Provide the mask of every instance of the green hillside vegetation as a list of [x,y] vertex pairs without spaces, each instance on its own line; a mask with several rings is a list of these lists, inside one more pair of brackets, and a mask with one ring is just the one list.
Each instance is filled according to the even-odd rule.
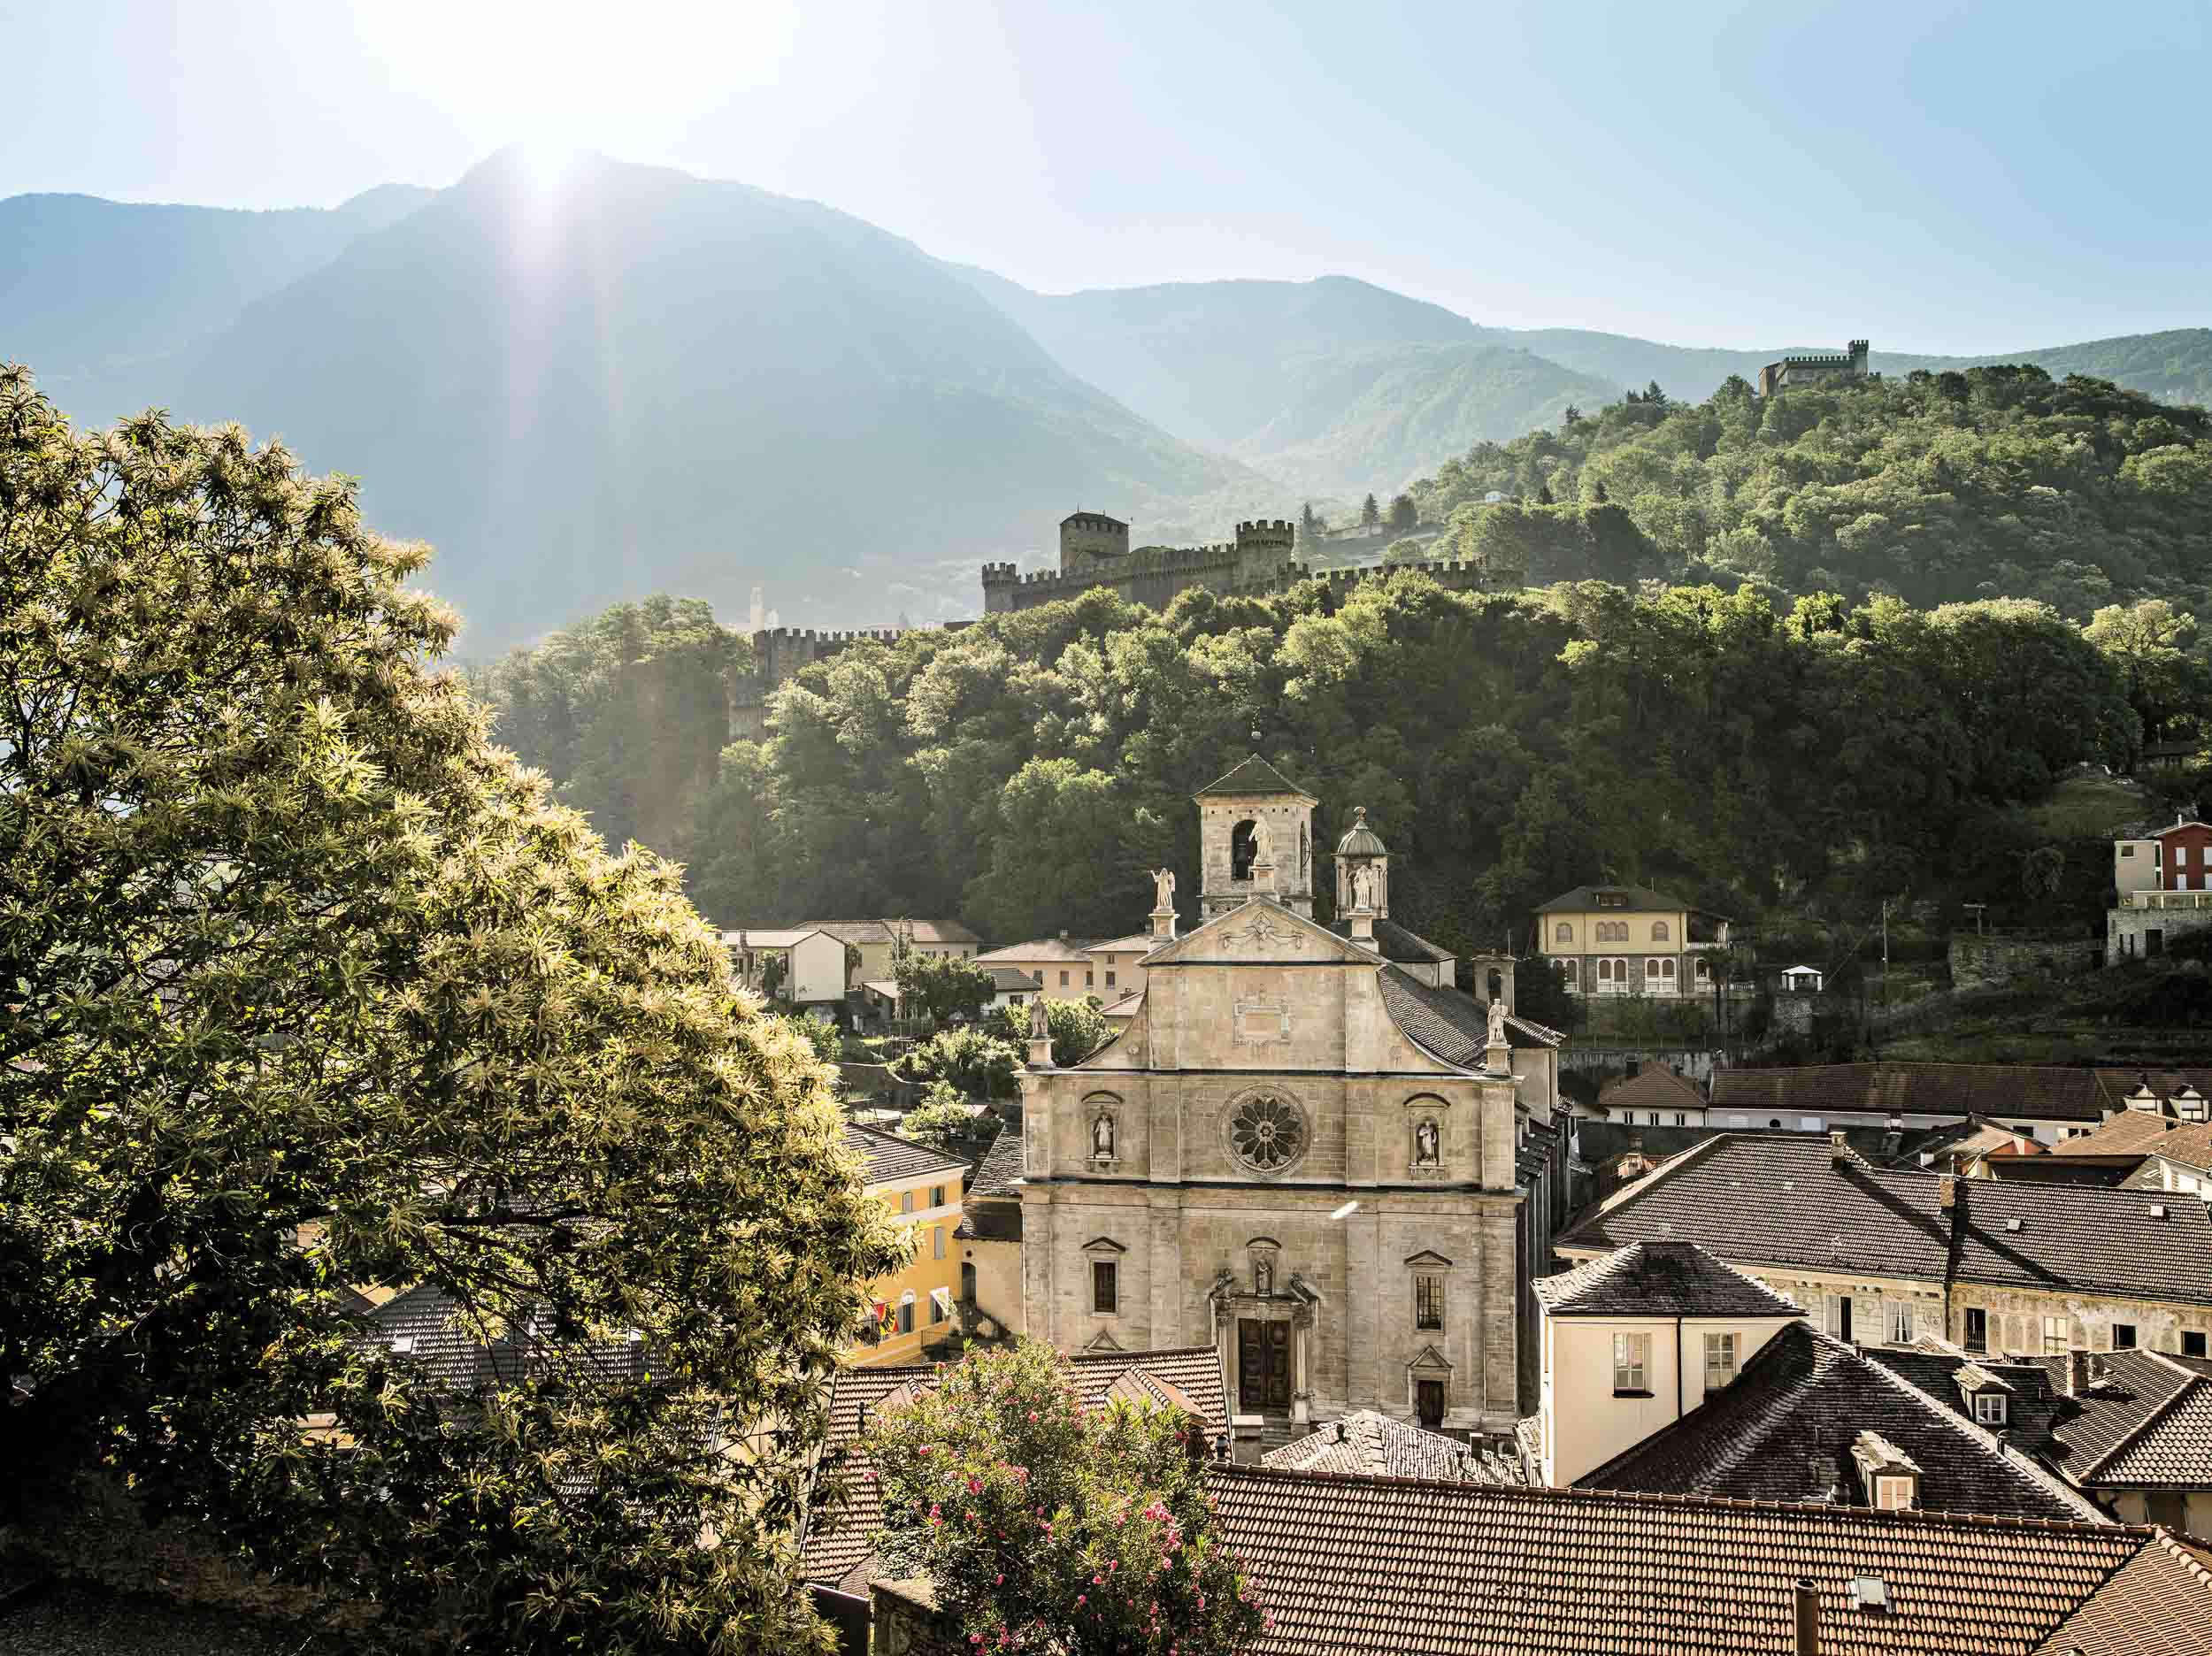
[[[1149,868],[1176,867],[1187,903],[1199,887],[1189,795],[1255,747],[1320,797],[1319,844],[1330,845],[1363,803],[1393,849],[1393,913],[1448,946],[1527,945],[1532,906],[1589,878],[1638,879],[1741,918],[1770,911],[1862,920],[1885,898],[1930,898],[1959,883],[2017,879],[2024,834],[2014,807],[2039,801],[2076,765],[2122,761],[2139,728],[2118,665],[2044,606],[1984,602],[1921,612],[1887,596],[1855,607],[1823,595],[1779,609],[1760,592],[1683,587],[1645,597],[1593,582],[1523,597],[1449,594],[1415,571],[1356,587],[1338,610],[1318,582],[1265,602],[1188,592],[1160,615],[1104,594],[855,649],[808,669],[776,698],[768,740],[728,744],[712,770],[700,758],[709,745],[666,717],[634,725],[637,741],[686,745],[689,776],[683,824],[664,848],[689,864],[693,894],[722,924],[772,924],[827,910],[960,916],[989,938],[1136,930],[1150,901]],[[534,764],[549,758],[509,702],[496,728]],[[701,730],[726,728],[699,697]]]
[[[2057,382],[2035,367],[1990,367],[1757,396],[1740,380],[1698,405],[1641,396],[1504,444],[1481,443],[1414,487],[1425,519],[1448,525],[1438,553],[1490,564],[1502,583],[1540,583],[1586,575],[1747,584],[1788,594],[1837,593],[1854,600],[1891,593],[1921,607],[2001,595],[2037,599],[2080,621],[2108,603],[2155,596],[2197,613],[2212,600],[2212,417],[2079,376]],[[1490,489],[1521,497],[1504,508],[1479,504]]]

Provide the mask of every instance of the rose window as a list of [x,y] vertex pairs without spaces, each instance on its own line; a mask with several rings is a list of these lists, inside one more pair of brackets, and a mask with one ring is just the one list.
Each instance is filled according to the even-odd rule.
[[1304,1123],[1295,1107],[1279,1097],[1262,1096],[1247,1100],[1235,1110],[1229,1123],[1230,1143],[1236,1154],[1252,1168],[1263,1172],[1279,1171],[1299,1158],[1304,1145]]

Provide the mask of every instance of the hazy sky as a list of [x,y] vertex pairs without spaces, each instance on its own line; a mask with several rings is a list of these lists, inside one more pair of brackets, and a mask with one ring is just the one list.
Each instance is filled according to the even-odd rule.
[[505,142],[561,142],[818,199],[1042,290],[1232,276],[1356,275],[1505,326],[1583,326],[1688,343],[1753,347],[1871,335],[1878,348],[1984,352],[2212,322],[2212,223],[2204,172],[2209,4],[1125,4],[600,0],[7,0],[0,7],[0,194],[50,190],[238,206],[329,204],[386,180],[442,185]]

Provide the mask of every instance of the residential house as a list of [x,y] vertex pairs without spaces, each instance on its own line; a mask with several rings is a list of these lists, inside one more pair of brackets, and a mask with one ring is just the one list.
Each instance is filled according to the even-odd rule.
[[803,926],[833,934],[857,952],[847,977],[848,987],[894,979],[896,951],[901,942],[918,954],[974,959],[981,947],[981,939],[958,921],[895,918],[807,921]]
[[2212,1221],[2202,1201],[2157,1192],[1968,1179],[1870,1163],[1841,1139],[1722,1132],[1670,1160],[1615,1195],[1557,1240],[1558,1252],[1570,1259],[1594,1259],[1635,1240],[1692,1240],[1806,1309],[1825,1331],[1850,1342],[1905,1346],[1932,1335],[1976,1353],[2047,1354],[2137,1347],[2201,1357],[2212,1335]]
[[1801,964],[1784,969],[1778,975],[1779,987],[1784,993],[1819,993],[1824,990],[1824,974],[1820,969]]
[[741,983],[757,993],[782,999],[803,1009],[842,1004],[848,992],[845,945],[838,938],[815,928],[743,928],[722,932],[722,942],[730,957],[733,972]]
[[1569,993],[1579,994],[1679,996],[1710,990],[1711,954],[1726,945],[1728,921],[1698,909],[1681,899],[1634,885],[1579,886],[1550,900],[1537,908],[1540,954],[1558,970]]
[[2085,1182],[2181,1190],[2183,1178],[2196,1177],[2201,1192],[2212,1190],[2212,1184],[2193,1169],[2193,1162],[2201,1158],[2205,1124],[2186,1123],[2175,1113],[2171,1100],[2152,1100],[2147,1108],[2124,1108],[2088,1135],[2070,1138],[2054,1147],[2048,1164]]
[[1092,944],[1086,950],[1092,966],[1093,993],[1110,1004],[1134,993],[1141,993],[1146,980],[1141,961],[1161,940],[1148,932]]
[[989,967],[993,980],[993,992],[989,1005],[992,1009],[1022,1008],[1043,992],[1043,983],[1036,977],[1003,965]]
[[843,1129],[846,1146],[864,1162],[866,1190],[889,1203],[902,1226],[913,1231],[916,1245],[910,1262],[902,1269],[869,1284],[864,1292],[873,1308],[872,1327],[846,1361],[859,1366],[895,1365],[917,1361],[926,1346],[942,1343],[955,1330],[960,1259],[952,1236],[962,1220],[962,1181],[969,1168],[964,1160],[890,1133],[849,1123]]
[[2125,1183],[2129,1188],[2172,1192],[2212,1201],[2212,1124],[2200,1123],[2179,1126],[2145,1145],[2144,1163]]
[[1102,964],[1090,954],[1091,940],[1071,938],[1064,932],[1056,938],[1038,939],[992,950],[977,956],[978,963],[987,968],[1007,968],[1037,978],[1047,999],[1079,1000],[1099,993]]
[[975,1171],[964,1199],[964,1211],[953,1234],[960,1250],[959,1297],[963,1330],[984,1338],[1025,1333],[1021,1253],[1023,1232],[1020,1186],[1023,1164],[1023,1136],[1019,1123],[1010,1123],[999,1131]]
[[1700,1127],[1707,1123],[1707,1099],[1700,1087],[1663,1064],[1646,1064],[1635,1076],[1614,1082],[1601,1091],[1597,1103],[1601,1119],[1623,1125]]
[[1377,1411],[1359,1411],[1338,1420],[1318,1423],[1309,1435],[1263,1454],[1260,1464],[1288,1469],[1520,1486],[1528,1483],[1526,1469],[1514,1438],[1464,1439],[1426,1430]]
[[2114,904],[2108,911],[2106,963],[2160,955],[2176,938],[2212,928],[2212,824],[2185,816],[2170,826],[2140,837],[2114,840]]
[[1717,1128],[1770,1129],[1818,1133],[1838,1127],[1886,1127],[1894,1131],[1945,1125],[1978,1116],[2011,1127],[2048,1144],[2095,1129],[2116,1107],[2097,1070],[2044,1066],[1879,1062],[1717,1070],[1713,1077],[1708,1121]]

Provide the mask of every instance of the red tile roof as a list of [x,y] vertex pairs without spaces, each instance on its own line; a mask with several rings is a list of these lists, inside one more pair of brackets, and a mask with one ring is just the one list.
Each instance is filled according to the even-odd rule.
[[1672,1110],[1694,1109],[1701,1115],[1708,1106],[1704,1092],[1694,1084],[1665,1067],[1647,1065],[1635,1077],[1618,1081],[1601,1090],[1597,1102],[1604,1108],[1626,1108]]
[[2162,1530],[2092,1594],[2085,1603],[2036,1647],[2036,1656],[2212,1656],[2212,1562],[2202,1551]]

